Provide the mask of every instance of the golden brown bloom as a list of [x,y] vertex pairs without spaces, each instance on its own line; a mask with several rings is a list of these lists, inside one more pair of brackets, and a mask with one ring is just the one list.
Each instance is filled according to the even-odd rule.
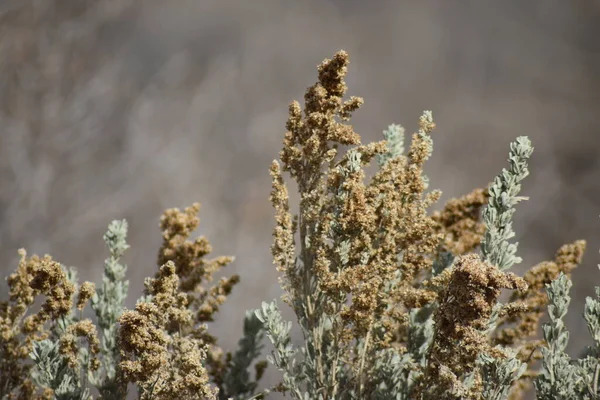
[[77,300],[77,309],[81,311],[85,306],[89,300],[95,293],[95,285],[91,282],[85,281],[79,289],[79,292]]
[[89,351],[92,356],[90,363],[90,370],[96,370],[99,366],[99,362],[96,355],[100,352],[99,342],[95,325],[88,318],[69,325],[65,334],[60,339],[60,351],[67,359],[70,367],[74,369],[79,368],[79,352],[80,346],[76,339],[79,337],[85,338],[88,343]]
[[[453,390],[453,386],[459,387],[466,374],[473,371],[477,357],[481,353],[489,354],[496,358],[506,358],[505,353],[501,350],[491,346],[485,333],[493,308],[500,294],[501,289],[526,290],[527,286],[525,280],[511,273],[504,273],[494,266],[480,260],[477,254],[462,256],[455,262],[447,289],[441,293],[439,307],[434,316],[436,331],[428,358],[428,365],[423,380],[420,382],[418,392],[430,396],[438,396]],[[481,386],[475,384],[467,398],[478,398],[474,393],[481,390]],[[438,376],[443,372],[448,379],[440,381]],[[446,395],[442,398],[465,398]]]
[[216,358],[211,356],[224,353],[216,344],[217,339],[204,329],[198,329],[198,324],[203,324],[214,320],[214,316],[240,279],[238,275],[220,279],[217,283],[207,287],[207,283],[212,281],[215,273],[232,262],[235,258],[227,256],[222,256],[207,260],[203,258],[211,254],[212,248],[208,240],[203,236],[193,240],[189,240],[192,232],[198,228],[200,220],[197,215],[200,209],[200,203],[196,203],[182,211],[176,208],[166,210],[161,217],[160,222],[163,238],[163,243],[159,252],[158,259],[159,265],[173,261],[179,281],[180,296],[188,301],[187,309],[192,313],[191,318],[188,322],[178,327],[184,335],[192,334],[199,338],[203,344],[209,344],[207,363],[210,368],[210,373],[214,380],[220,379],[217,375],[224,367],[224,357]]
[[173,261],[168,261],[160,270],[156,278],[147,280],[146,288],[152,302],[142,302],[137,304],[135,310],[125,312],[119,320],[121,326],[119,332],[122,359],[119,370],[123,381],[134,382],[144,390],[142,398],[153,399],[171,399],[181,397],[187,399],[215,399],[216,391],[209,386],[208,373],[201,363],[207,357],[202,342],[194,337],[180,336],[181,328],[190,324],[193,316],[188,308],[188,297],[180,291],[179,279]]
[[[30,364],[24,362],[32,351],[34,341],[41,340],[49,337],[50,333],[43,325],[48,321],[55,320],[70,313],[73,304],[72,299],[75,289],[73,284],[68,281],[65,273],[60,265],[47,255],[42,258],[35,255],[27,259],[26,250],[20,249],[19,253],[21,257],[17,271],[7,278],[10,296],[8,301],[0,303],[0,371],[0,396],[12,396],[20,392],[22,396],[35,397],[33,384],[29,379]],[[46,299],[37,313],[26,316],[27,312],[39,295],[45,295]]]
[[203,259],[212,251],[212,247],[206,238],[202,236],[193,241],[188,240],[191,234],[199,225],[199,218],[197,217],[200,207],[200,203],[195,203],[190,207],[186,208],[183,212],[175,208],[166,210],[161,217],[160,225],[163,236],[163,244],[159,252],[158,262],[161,266],[169,261],[173,261],[180,281],[180,287],[183,293],[189,293],[191,302],[190,308],[197,311],[196,322],[207,322],[212,320],[212,315],[218,310],[218,306],[225,300],[218,296],[227,295],[239,280],[239,276],[235,275],[227,280],[220,282],[212,288],[205,288],[203,283],[212,281],[214,273],[232,262],[235,258],[224,256],[208,260]]
[[472,251],[479,246],[486,229],[485,225],[480,221],[480,217],[483,207],[487,205],[487,189],[477,189],[460,198],[449,200],[441,212],[436,212],[431,216],[439,225],[439,231],[444,233],[444,245],[446,250],[455,255],[463,255]]

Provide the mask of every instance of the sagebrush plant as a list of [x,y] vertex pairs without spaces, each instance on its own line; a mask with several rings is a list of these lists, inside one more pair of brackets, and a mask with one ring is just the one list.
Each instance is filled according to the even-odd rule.
[[[319,399],[519,399],[532,385],[538,399],[600,399],[598,390],[600,370],[600,287],[596,291],[598,299],[587,298],[584,315],[594,342],[581,360],[572,360],[565,352],[569,336],[563,320],[569,306],[570,272],[583,261],[584,240],[561,246],[553,260],[534,266],[522,278],[507,270],[520,261],[511,223],[516,203],[526,198],[519,195],[533,149],[528,137],[518,137],[510,146],[508,164],[489,186],[449,201],[440,211],[430,212],[442,193],[431,189],[423,166],[432,154],[435,125],[431,111],[424,111],[406,149],[404,127],[392,123],[383,133],[384,140],[365,145],[349,123],[353,112],[364,103],[360,97],[345,97],[348,54],[342,50],[318,66],[318,81],[306,91],[303,108],[298,102],[291,103],[280,157],[270,167],[273,184],[270,199],[275,211],[272,254],[284,293],[283,300],[294,312],[304,340],[298,345],[291,342],[292,321],[284,321],[275,300],[245,314],[243,335],[236,351],[224,353],[207,327],[240,279],[236,274],[212,284],[213,274],[233,261],[232,257],[207,258],[212,249],[206,238],[189,239],[199,224],[197,203],[185,209],[167,209],[160,220],[163,242],[158,254],[156,275],[145,280],[145,290],[132,311],[124,308],[129,286],[121,259],[127,248],[127,222],[113,220],[104,237],[108,250],[101,287],[86,281],[79,286],[76,273],[49,257],[28,256],[23,249],[17,271],[8,277],[9,299],[0,303],[0,399],[125,399],[130,391],[142,399],[259,399],[276,390],[298,400]],[[268,362],[259,360],[265,336],[274,348],[266,359],[283,374],[279,384],[261,391],[257,388]],[[295,182],[300,196],[296,214],[292,214],[286,174]],[[536,338],[540,320],[546,307],[551,321],[543,326],[543,339]],[[88,303],[96,315],[96,325],[82,313]],[[513,291],[506,304],[498,302],[502,289]],[[368,180],[365,170],[374,159],[377,168]],[[532,367],[540,359],[540,370]]]

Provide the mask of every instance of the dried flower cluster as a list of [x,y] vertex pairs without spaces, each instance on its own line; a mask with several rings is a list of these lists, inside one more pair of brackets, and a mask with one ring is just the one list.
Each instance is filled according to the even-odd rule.
[[137,383],[143,399],[205,398],[216,399],[216,392],[208,388],[208,374],[202,363],[206,358],[206,349],[202,346],[202,342],[182,334],[182,327],[189,325],[193,316],[187,307],[189,302],[187,296],[179,290],[179,281],[174,263],[170,261],[160,268],[157,278],[148,280],[146,290],[151,299],[138,303],[133,311],[126,311],[120,318],[120,344],[122,361],[119,365],[119,371],[124,381]]
[[[538,264],[521,277],[507,270],[519,262],[512,224],[515,205],[526,198],[519,195],[533,149],[527,137],[518,137],[510,146],[508,164],[487,189],[476,189],[433,212],[429,209],[439,200],[441,193],[430,188],[423,166],[432,154],[435,125],[431,111],[424,111],[406,150],[403,126],[392,124],[383,132],[384,140],[364,145],[349,121],[364,101],[356,96],[345,100],[348,54],[342,50],[318,66],[318,81],[306,90],[303,107],[297,102],[291,103],[280,160],[271,164],[272,189],[270,199],[275,211],[272,254],[284,293],[283,300],[294,312],[305,341],[297,345],[291,341],[292,322],[284,320],[275,301],[246,312],[243,335],[236,351],[224,353],[207,327],[240,279],[236,274],[212,284],[214,274],[234,260],[230,257],[205,258],[213,251],[206,237],[189,238],[199,225],[199,203],[185,209],[167,209],[160,220],[163,242],[158,253],[158,269],[154,277],[145,279],[145,290],[132,311],[124,308],[129,286],[121,259],[128,247],[126,221],[112,221],[104,237],[110,255],[105,261],[102,285],[78,284],[75,272],[48,257],[28,256],[23,249],[17,271],[8,277],[9,299],[0,303],[0,399],[125,399],[132,384],[140,399],[260,399],[277,390],[299,400],[360,399],[436,400],[481,399],[489,400],[518,399],[533,385],[538,399],[600,399],[600,287],[596,291],[597,299],[587,298],[584,315],[594,342],[581,360],[572,360],[565,352],[569,336],[563,321],[568,309],[571,271],[581,263],[586,244],[579,240],[561,247],[553,260]],[[268,362],[259,360],[265,336],[274,347],[267,360],[283,374],[280,384],[261,390],[257,388]],[[286,173],[296,183],[300,196],[297,213],[292,215]],[[541,319],[546,308],[551,320],[542,327],[543,338],[536,338]],[[95,313],[96,323],[82,317],[88,303]],[[498,301],[502,290],[512,291],[507,304]],[[365,170],[376,159],[377,169],[368,179]],[[534,361],[542,360],[541,369],[534,370]]]
[[[89,319],[76,318],[73,314],[74,299],[77,292],[77,307],[81,310],[93,294],[94,285],[86,281],[78,290],[74,271],[70,271],[47,255],[42,258],[35,256],[28,258],[25,250],[19,250],[21,258],[17,271],[7,278],[10,300],[0,303],[0,352],[1,356],[0,369],[0,398],[4,399],[23,398],[23,399],[48,398],[64,396],[83,396],[86,391],[78,377],[82,371],[95,371],[100,366],[97,357],[99,351],[99,343],[95,327]],[[29,310],[34,306],[38,296],[45,298],[38,311],[27,315]],[[61,370],[60,376],[48,376],[48,369]],[[87,343],[87,349],[78,338],[84,338]],[[29,357],[35,361],[33,365],[25,362]],[[86,362],[81,362],[80,357]]]

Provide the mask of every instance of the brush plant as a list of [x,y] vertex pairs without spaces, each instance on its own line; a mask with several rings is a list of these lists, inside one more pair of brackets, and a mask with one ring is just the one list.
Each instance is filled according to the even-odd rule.
[[[403,126],[390,124],[379,142],[364,144],[349,122],[364,100],[346,96],[347,52],[341,51],[318,65],[318,81],[306,90],[303,104],[291,102],[280,158],[271,164],[272,189],[270,199],[276,216],[271,252],[284,294],[281,301],[295,313],[295,321],[284,321],[278,301],[263,302],[259,309],[246,311],[243,333],[236,350],[225,353],[207,327],[240,279],[236,274],[213,283],[213,274],[233,261],[232,257],[207,258],[212,250],[206,237],[189,238],[199,224],[197,203],[185,209],[167,209],[159,221],[163,241],[158,253],[156,274],[148,278],[133,310],[125,307],[129,286],[122,257],[127,249],[127,221],[112,221],[104,237],[109,252],[101,285],[78,281],[75,272],[48,256],[30,256],[22,249],[17,270],[7,278],[9,299],[0,303],[0,399],[124,399],[131,393],[142,399],[259,399],[277,391],[297,400],[360,399],[518,399],[531,388],[539,399],[599,399],[600,287],[595,298],[587,298],[584,315],[594,342],[581,360],[571,360],[565,351],[570,335],[563,321],[569,305],[570,273],[583,260],[584,240],[561,246],[553,260],[535,265],[521,277],[509,270],[521,260],[512,225],[516,205],[527,197],[519,196],[533,148],[527,136],[510,143],[508,164],[486,189],[477,189],[431,212],[442,192],[431,189],[423,167],[432,154],[435,125],[431,111],[424,111],[407,146]],[[282,373],[278,385],[258,390],[267,362]],[[266,336],[273,348],[266,361],[260,360]],[[299,203],[290,205],[289,185],[298,189]],[[538,326],[546,309],[550,318],[538,338]],[[291,329],[298,329],[304,338],[299,344],[292,341]],[[87,305],[95,312],[95,322],[82,316]],[[503,289],[511,292],[506,304],[498,300]],[[365,171],[375,161],[370,177]]]

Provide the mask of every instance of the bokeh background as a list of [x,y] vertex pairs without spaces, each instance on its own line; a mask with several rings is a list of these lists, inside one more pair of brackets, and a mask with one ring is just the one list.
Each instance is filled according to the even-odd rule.
[[[289,101],[302,98],[305,88],[316,81],[316,65],[342,48],[352,56],[348,77],[349,95],[364,96],[365,102],[352,121],[365,141],[380,140],[382,130],[393,121],[414,132],[421,110],[432,109],[439,128],[434,132],[434,155],[426,167],[433,187],[444,190],[443,202],[489,183],[506,164],[509,144],[518,135],[528,135],[536,147],[522,192],[532,199],[518,206],[514,226],[524,262],[515,270],[520,272],[543,260],[551,259],[561,244],[582,238],[589,242],[583,265],[574,272],[573,299],[567,321],[572,337],[569,350],[574,356],[590,341],[582,314],[585,299],[600,282],[598,251],[600,247],[600,2],[595,0],[413,1],[305,0],[172,0],[1,0],[0,7],[0,272],[4,276],[17,266],[17,248],[24,247],[31,253],[51,253],[59,262],[79,268],[81,278],[100,282],[106,253],[102,237],[110,220],[124,217],[130,222],[129,250],[125,258],[131,283],[129,308],[141,292],[143,277],[154,274],[160,237],[157,221],[163,209],[202,202],[200,230],[214,243],[214,255],[236,255],[236,260],[223,274],[239,273],[243,278],[211,327],[225,349],[233,349],[241,333],[244,311],[281,295],[269,250],[273,219],[268,197],[270,186],[268,167],[280,150]],[[264,384],[275,383],[279,376],[271,366]],[[6,284],[1,282],[0,297],[6,298]]]

